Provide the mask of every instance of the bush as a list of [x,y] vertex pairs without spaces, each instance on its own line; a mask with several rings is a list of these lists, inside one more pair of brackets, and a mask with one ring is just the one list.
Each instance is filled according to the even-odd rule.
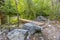
[[17,17],[10,17],[10,24],[17,24],[18,20],[17,21]]

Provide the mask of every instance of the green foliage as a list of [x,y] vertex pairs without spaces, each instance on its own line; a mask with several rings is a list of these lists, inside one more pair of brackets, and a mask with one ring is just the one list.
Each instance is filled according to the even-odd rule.
[[[0,7],[0,11],[1,10],[7,14],[9,15],[13,15],[11,14],[16,15],[18,13],[19,13],[21,18],[31,19],[35,19],[36,17],[41,15],[45,17],[49,17],[49,19],[59,19],[60,18],[59,14],[60,16],[60,3],[56,4],[53,4],[53,6],[51,1],[53,0],[18,0],[18,2],[16,1],[15,3],[15,0],[5,0],[5,5]],[[17,2],[17,6],[16,4]]]
[[4,12],[6,15],[11,15],[9,16],[14,15],[18,14],[17,13],[16,7],[11,4],[12,3],[11,0],[5,0],[4,4],[5,2],[5,5],[2,5],[0,8],[0,10]]
[[11,17],[10,20],[10,24],[16,24],[18,22],[17,17]]

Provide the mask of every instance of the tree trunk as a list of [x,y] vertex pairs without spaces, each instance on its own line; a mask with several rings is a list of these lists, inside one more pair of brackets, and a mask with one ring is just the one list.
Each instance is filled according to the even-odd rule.
[[6,22],[6,17],[2,17],[4,18],[1,18],[1,24],[5,24]]
[[17,26],[19,27],[19,14],[17,14],[18,24]]
[[1,24],[1,18],[0,20],[0,26]]
[[56,4],[60,3],[60,0],[50,0],[52,1],[52,5],[58,5]]
[[18,23],[17,27],[19,27],[19,18],[18,7],[17,8],[18,4],[18,0],[15,0],[16,7],[17,11],[17,15]]

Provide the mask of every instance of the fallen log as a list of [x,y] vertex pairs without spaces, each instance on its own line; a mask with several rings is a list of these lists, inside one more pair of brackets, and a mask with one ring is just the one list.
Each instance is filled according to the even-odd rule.
[[30,22],[34,23],[38,25],[44,25],[46,23],[42,22],[41,22],[30,20],[20,18],[20,22],[25,23],[29,23]]

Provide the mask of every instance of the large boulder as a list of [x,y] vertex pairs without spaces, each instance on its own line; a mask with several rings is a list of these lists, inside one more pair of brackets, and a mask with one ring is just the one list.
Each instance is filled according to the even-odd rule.
[[28,30],[28,34],[27,38],[28,40],[30,36],[37,32],[41,32],[42,29],[43,28],[33,23],[27,23],[23,25],[22,29]]
[[37,31],[41,32],[42,28],[42,27],[37,25],[34,23],[27,23],[23,25],[22,29],[28,30],[29,32],[33,34],[34,33]]
[[9,36],[7,37],[11,40],[25,40],[27,35],[28,35],[28,30],[19,29],[15,29],[11,31],[10,31],[7,36]]

